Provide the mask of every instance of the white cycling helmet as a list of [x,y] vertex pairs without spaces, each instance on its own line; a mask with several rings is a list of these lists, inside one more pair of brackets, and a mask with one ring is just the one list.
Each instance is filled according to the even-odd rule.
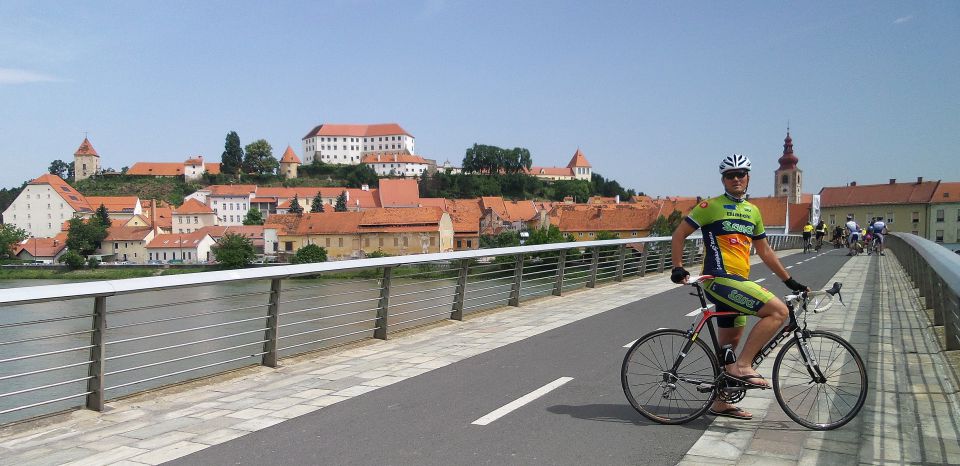
[[750,160],[745,155],[735,153],[724,158],[719,167],[720,174],[722,174],[732,170],[743,170],[750,171],[752,165]]

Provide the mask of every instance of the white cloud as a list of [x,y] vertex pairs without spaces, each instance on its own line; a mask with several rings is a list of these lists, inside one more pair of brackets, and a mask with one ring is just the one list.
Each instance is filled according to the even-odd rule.
[[912,20],[915,17],[912,15],[908,15],[906,16],[900,17],[894,20],[893,23],[896,24],[900,24],[905,23]]
[[37,83],[40,82],[59,82],[64,80],[62,79],[48,75],[28,70],[9,68],[0,68],[0,85]]

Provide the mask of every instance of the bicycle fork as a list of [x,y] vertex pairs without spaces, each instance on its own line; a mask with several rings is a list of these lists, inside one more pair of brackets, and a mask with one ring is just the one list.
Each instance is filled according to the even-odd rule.
[[811,383],[816,383],[821,384],[826,382],[826,378],[820,368],[815,353],[808,343],[809,332],[804,330],[796,330],[795,337],[798,341],[798,346],[807,371],[811,378]]

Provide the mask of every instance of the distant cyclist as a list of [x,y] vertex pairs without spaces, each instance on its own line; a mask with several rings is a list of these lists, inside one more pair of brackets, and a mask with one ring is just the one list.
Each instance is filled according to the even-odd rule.
[[884,237],[888,232],[885,221],[883,221],[883,217],[877,217],[873,225],[874,229],[875,240],[877,243],[877,248],[879,255],[884,256]]
[[[788,315],[787,306],[772,293],[758,284],[749,280],[751,247],[763,261],[793,292],[809,290],[790,276],[767,241],[760,210],[746,199],[751,163],[748,158],[740,154],[733,154],[723,159],[720,165],[721,180],[726,193],[699,203],[675,230],[672,237],[672,265],[671,280],[675,283],[685,283],[690,274],[683,267],[683,251],[686,238],[698,229],[702,230],[705,253],[702,273],[716,277],[702,283],[707,297],[719,311],[737,311],[744,315],[718,318],[718,343],[736,348],[743,333],[747,314],[761,317],[749,334],[742,350],[734,363],[725,366],[726,375],[747,386],[769,388],[769,383],[752,369],[751,363],[758,351],[778,330]],[[710,408],[712,414],[742,419],[751,419],[750,413],[718,399]]]
[[803,228],[802,234],[804,245],[804,252],[812,248],[811,238],[813,233],[814,229],[813,225],[808,221]]
[[854,220],[852,215],[848,215],[846,224],[845,225],[849,235],[848,238],[849,249],[848,256],[854,256],[858,253],[857,244],[860,239],[860,227]]
[[822,247],[823,239],[828,232],[828,228],[824,221],[821,218],[815,228],[816,248],[818,250]]
[[842,225],[837,225],[834,230],[833,235],[833,242],[835,247],[838,248],[842,246],[845,238],[844,229]]

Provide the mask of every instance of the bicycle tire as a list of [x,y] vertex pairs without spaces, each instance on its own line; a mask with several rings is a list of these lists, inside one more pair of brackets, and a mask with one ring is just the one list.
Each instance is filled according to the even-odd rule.
[[[787,342],[778,354],[773,367],[773,385],[775,397],[785,413],[798,424],[813,430],[832,430],[845,425],[859,413],[867,397],[868,381],[867,371],[860,355],[851,344],[838,335],[823,331],[811,331],[805,339],[821,372],[826,378],[825,382],[817,382],[807,370],[799,340],[794,338]],[[801,414],[804,406],[808,406],[805,414]],[[820,402],[823,396],[825,404]],[[833,417],[834,411],[839,416]]]
[[[669,372],[683,346],[690,338],[685,331],[673,329],[663,329],[648,333],[634,343],[625,355],[621,369],[621,384],[627,399],[633,408],[646,418],[661,424],[682,424],[702,416],[710,407],[717,396],[714,384],[720,372],[716,355],[701,339],[696,339],[681,364],[677,376],[687,379],[696,379],[710,384],[712,390],[702,394],[694,383],[681,380],[673,380],[674,387],[670,388],[664,378],[664,372]],[[661,400],[666,400],[666,406],[661,405]]]

